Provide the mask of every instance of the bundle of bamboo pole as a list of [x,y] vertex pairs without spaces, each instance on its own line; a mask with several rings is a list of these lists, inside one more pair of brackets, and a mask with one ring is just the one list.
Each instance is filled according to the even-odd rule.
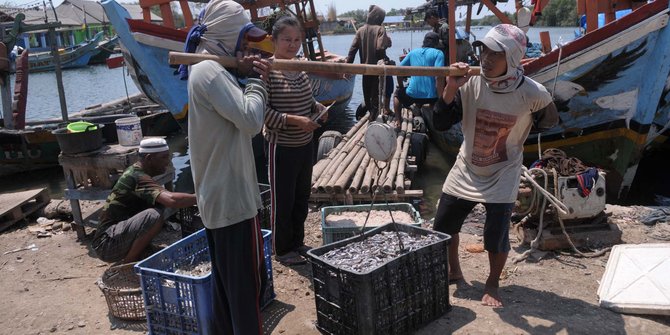
[[379,192],[404,194],[405,175],[404,175],[412,130],[413,116],[411,110],[403,109],[401,117],[397,120],[392,119],[388,122],[397,126],[396,150],[390,162],[377,162],[369,156],[364,144],[364,137],[368,124],[368,114],[362,119],[345,135],[340,143],[328,153],[326,157],[318,162],[313,170],[312,181],[312,193],[339,194],[365,194],[371,192]]

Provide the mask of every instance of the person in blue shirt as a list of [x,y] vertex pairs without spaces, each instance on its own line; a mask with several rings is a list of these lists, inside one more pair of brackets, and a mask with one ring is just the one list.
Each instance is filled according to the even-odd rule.
[[[442,92],[444,85],[442,81],[430,76],[413,76],[409,78],[409,84],[406,88],[402,84],[404,78],[398,77],[398,87],[394,95],[394,113],[398,116],[402,107],[408,108],[413,104],[421,105],[426,104],[434,104],[438,96],[437,92]],[[427,66],[444,67],[444,53],[436,47],[439,45],[439,34],[432,32],[428,32],[425,36],[421,48],[410,51],[402,60],[400,66]]]

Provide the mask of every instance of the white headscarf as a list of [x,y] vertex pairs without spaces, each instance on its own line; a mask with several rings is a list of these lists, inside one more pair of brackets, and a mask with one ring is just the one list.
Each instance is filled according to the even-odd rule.
[[520,62],[525,53],[526,45],[526,37],[522,30],[515,26],[508,24],[499,24],[491,29],[483,39],[474,42],[473,46],[485,45],[490,49],[497,52],[504,51],[506,56],[507,66],[507,70],[505,74],[495,78],[487,78],[482,71],[481,75],[491,90],[501,93],[511,92],[517,88],[524,76],[523,67]]
[[201,23],[208,28],[201,38],[201,41],[196,50],[196,54],[204,52],[217,55],[221,55],[234,56],[239,46],[241,36],[250,29],[253,29],[253,25],[248,18],[244,9],[239,3],[229,0],[214,0],[207,5],[204,11]]

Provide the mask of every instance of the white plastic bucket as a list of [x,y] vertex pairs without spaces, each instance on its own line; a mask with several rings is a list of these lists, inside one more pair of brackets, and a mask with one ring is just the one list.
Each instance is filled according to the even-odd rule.
[[139,145],[143,137],[140,122],[140,118],[136,116],[132,116],[115,120],[116,127],[118,140],[119,144],[123,146],[135,146]]

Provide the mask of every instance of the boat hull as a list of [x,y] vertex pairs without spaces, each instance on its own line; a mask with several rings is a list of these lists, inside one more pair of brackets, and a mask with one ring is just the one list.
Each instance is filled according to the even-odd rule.
[[[103,35],[100,31],[93,39],[87,42],[83,43],[72,49],[67,49],[59,55],[60,63],[62,69],[83,67],[87,66],[91,58],[99,53],[97,46]],[[30,67],[28,72],[38,72],[51,71],[55,70],[55,63],[50,51],[46,52],[32,53],[29,56]]]
[[[668,0],[648,4],[629,15],[593,32],[525,65],[526,75],[544,85],[553,95],[561,120],[559,125],[541,134],[531,134],[524,146],[524,163],[529,164],[538,159],[538,150],[558,148],[590,165],[599,167],[607,171],[607,201],[612,202],[624,202],[634,182],[640,179],[637,169],[649,150],[670,150],[667,142],[670,107],[670,59],[666,56],[670,50],[670,30],[667,26],[668,18]],[[424,110],[423,114],[434,141],[447,152],[456,154],[463,139],[459,124],[444,132],[437,131],[433,128],[430,112]]]

